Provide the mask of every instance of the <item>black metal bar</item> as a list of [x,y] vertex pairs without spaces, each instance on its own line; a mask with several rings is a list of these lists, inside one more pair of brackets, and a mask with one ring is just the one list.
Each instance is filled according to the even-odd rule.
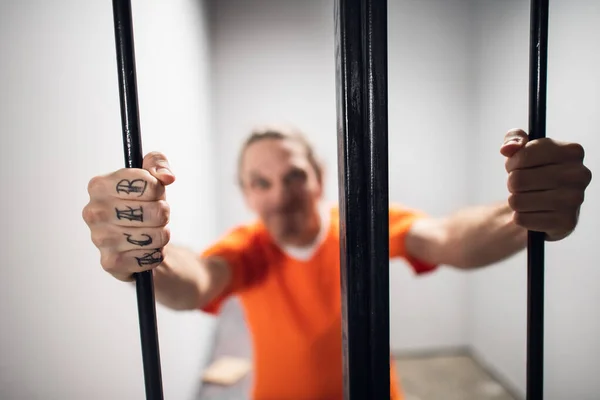
[[[113,10],[119,85],[120,104],[125,162],[126,168],[142,168],[143,155],[142,151],[138,104],[133,28],[130,0],[113,0]],[[146,395],[146,400],[163,400],[163,394],[154,292],[153,277],[151,270],[135,274],[142,353]]]
[[383,0],[336,0],[335,7],[338,156],[340,211],[340,241],[343,335],[344,394],[345,400],[390,399],[389,296],[389,229],[387,75],[387,2]]
[[[528,235],[528,325],[527,348],[527,400],[543,400],[544,350],[544,244],[545,238],[543,233],[530,231]],[[547,76],[548,24],[549,0],[532,0],[530,14],[530,44],[529,85],[529,141],[546,137],[546,110]]]

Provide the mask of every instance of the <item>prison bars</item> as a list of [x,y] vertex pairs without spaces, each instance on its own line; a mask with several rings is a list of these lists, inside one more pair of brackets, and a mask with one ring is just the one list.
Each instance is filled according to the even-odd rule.
[[336,105],[337,109],[338,159],[340,214],[340,246],[344,383],[344,399],[390,399],[389,293],[389,239],[387,72],[387,0],[335,0]]
[[[340,245],[342,298],[344,391],[345,399],[389,399],[389,231],[387,99],[387,5],[385,0],[335,0],[335,17],[336,90],[340,211]],[[126,168],[141,168],[143,159],[139,121],[130,0],[113,0],[114,23],[119,77],[119,87]],[[527,348],[527,400],[543,400],[543,359],[544,235],[538,232],[528,232],[528,325]],[[529,114],[529,139],[534,140],[545,137],[547,59],[548,20],[548,0],[531,0],[531,11]],[[152,274],[148,272],[136,273],[136,283],[147,400],[162,400],[162,386]]]
[[[340,202],[340,256],[341,264],[344,395],[346,400],[389,398],[389,240],[388,221],[387,72],[387,0],[335,0],[335,37],[339,192]],[[539,232],[528,232],[528,305],[527,358],[527,400],[543,400],[544,270],[544,234]],[[548,24],[548,0],[531,0],[529,87],[529,140],[545,138]]]
[[[528,259],[527,332],[527,357],[526,400],[543,400],[544,324],[544,233],[529,231],[528,236]],[[546,110],[547,76],[548,24],[549,0],[531,0],[530,15],[529,98],[529,140],[537,140],[546,136]]]
[[[130,0],[113,0],[113,10],[119,89],[123,142],[126,168],[142,168],[143,156],[140,129],[135,61],[133,26]],[[146,396],[146,400],[163,400],[163,394],[157,326],[153,278],[152,271],[145,271],[135,274],[139,321]]]

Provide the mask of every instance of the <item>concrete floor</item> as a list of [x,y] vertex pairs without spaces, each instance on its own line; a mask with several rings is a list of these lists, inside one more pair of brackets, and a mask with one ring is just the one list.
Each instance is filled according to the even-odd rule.
[[396,359],[397,371],[405,393],[405,400],[515,400],[502,386],[491,377],[475,362],[470,357],[463,355],[454,356],[418,357],[404,357]]
[[[463,355],[454,356],[406,357],[395,359],[399,378],[403,387],[405,400],[516,400],[497,382],[491,377],[475,362],[469,356]],[[251,386],[252,373],[232,386],[224,386],[205,384],[198,398],[200,400],[237,400],[248,399]]]
[[[460,354],[448,355],[435,354],[429,357],[422,356],[414,357],[402,357],[396,358],[397,371],[405,393],[405,400],[516,400],[474,361],[467,355]],[[251,344],[241,308],[234,298],[225,302],[215,336],[213,359],[223,355],[251,358]],[[253,376],[252,371],[240,381],[230,386],[221,386],[213,384],[202,385],[197,396],[197,400],[240,400],[249,398]]]

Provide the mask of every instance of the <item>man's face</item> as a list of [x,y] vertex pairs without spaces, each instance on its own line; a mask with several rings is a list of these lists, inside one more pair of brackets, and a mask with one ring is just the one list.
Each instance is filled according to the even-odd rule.
[[319,180],[315,170],[307,158],[305,149],[301,144],[291,139],[263,139],[251,144],[245,151],[242,162],[240,171],[244,195],[247,203],[252,210],[258,214],[273,237],[279,242],[294,245],[303,245],[313,240],[315,235],[315,222],[318,230],[318,202],[322,194],[322,184]]

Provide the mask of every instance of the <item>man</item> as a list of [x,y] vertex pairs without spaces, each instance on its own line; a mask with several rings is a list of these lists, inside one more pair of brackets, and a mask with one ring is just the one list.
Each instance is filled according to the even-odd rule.
[[[89,186],[90,201],[83,210],[83,216],[90,229],[93,242],[100,249],[102,267],[120,281],[132,281],[132,273],[153,269],[157,301],[173,309],[217,312],[226,296],[238,295],[244,307],[253,342],[255,380],[252,398],[260,400],[342,399],[341,303],[339,253],[339,217],[337,207],[327,209],[321,201],[323,192],[322,171],[312,149],[303,136],[290,130],[273,128],[254,131],[244,144],[239,159],[239,183],[247,204],[259,217],[256,222],[235,228],[200,255],[169,244],[169,209],[165,199],[165,187],[176,180],[164,155],[150,152],[144,159],[142,169],[123,169],[91,180]],[[389,207],[390,257],[404,257],[417,273],[431,272],[441,265],[470,269],[495,263],[525,248],[528,229],[545,232],[546,240],[557,241],[567,237],[576,226],[585,191],[591,180],[591,172],[583,165],[584,151],[580,145],[543,139],[528,143],[527,135],[521,130],[510,130],[500,150],[507,159],[505,166],[508,173],[508,200],[493,205],[469,208],[442,219],[431,218],[419,212],[396,205]],[[392,366],[392,399],[399,400],[402,395]]]

